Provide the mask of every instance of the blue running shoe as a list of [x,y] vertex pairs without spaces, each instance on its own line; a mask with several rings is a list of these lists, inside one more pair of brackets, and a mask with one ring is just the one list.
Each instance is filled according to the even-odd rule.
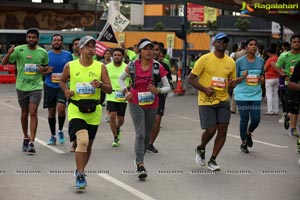
[[30,139],[29,138],[25,138],[23,139],[22,150],[23,152],[27,152],[29,148],[29,143]]
[[76,189],[85,189],[86,185],[87,187],[87,182],[85,178],[84,174],[80,174],[76,176],[76,180],[75,185]]
[[56,145],[56,137],[53,135],[52,135],[47,144],[48,145]]
[[59,142],[60,144],[64,144],[65,142],[64,133],[62,131],[58,131],[58,136]]

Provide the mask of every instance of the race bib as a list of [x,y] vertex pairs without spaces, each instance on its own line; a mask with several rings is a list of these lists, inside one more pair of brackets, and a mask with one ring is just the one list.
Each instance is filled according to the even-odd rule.
[[37,64],[25,64],[24,67],[24,73],[28,75],[36,75],[38,70],[38,68]]
[[294,70],[294,66],[290,66],[290,75],[292,75]]
[[154,101],[155,95],[153,93],[149,92],[138,92],[138,99],[139,105],[150,105],[154,103]]
[[52,73],[51,78],[51,82],[54,83],[59,83],[61,75],[63,74],[61,73]]
[[258,85],[259,77],[259,75],[255,74],[249,74],[251,75],[247,75],[246,80],[247,85],[249,85],[253,86]]
[[77,94],[81,97],[88,97],[92,96],[95,92],[95,88],[93,87],[92,86],[90,83],[77,83],[76,86],[76,90]]
[[119,101],[125,101],[125,95],[122,91],[118,90],[116,90],[115,93],[115,99]]
[[226,78],[216,77],[212,77],[212,88],[216,90],[224,90],[224,89],[226,86]]

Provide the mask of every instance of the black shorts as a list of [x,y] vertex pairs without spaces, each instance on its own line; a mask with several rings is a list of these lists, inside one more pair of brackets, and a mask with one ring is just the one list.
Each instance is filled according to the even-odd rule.
[[299,110],[300,102],[299,95],[300,93],[298,91],[294,91],[287,88],[286,89],[288,104],[288,108],[290,113],[293,114],[299,114]]
[[45,84],[44,87],[44,101],[43,108],[51,108],[56,107],[57,103],[58,102],[62,104],[66,105],[66,99],[63,90],[60,88],[55,88],[49,87],[49,86]]
[[167,96],[167,94],[160,94],[158,95],[159,97],[159,105],[158,109],[157,114],[162,116],[164,115],[165,105],[166,100]]
[[107,105],[106,107],[107,111],[112,112],[117,112],[117,116],[123,116],[121,117],[125,116],[126,109],[127,105],[127,103],[119,102],[107,101]]
[[98,129],[98,125],[91,125],[87,124],[84,120],[80,119],[72,119],[69,123],[69,131],[68,129],[69,134],[71,143],[72,141],[76,141],[76,132],[80,130],[86,130],[88,131],[89,139],[92,140],[95,138]]

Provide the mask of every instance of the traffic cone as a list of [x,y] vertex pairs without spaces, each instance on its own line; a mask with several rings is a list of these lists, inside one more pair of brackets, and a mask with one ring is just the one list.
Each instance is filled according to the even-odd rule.
[[182,77],[181,79],[182,75],[181,68],[178,68],[178,72],[177,74],[178,78],[176,88],[174,91],[174,93],[179,94],[184,94],[185,90],[183,90],[182,81]]

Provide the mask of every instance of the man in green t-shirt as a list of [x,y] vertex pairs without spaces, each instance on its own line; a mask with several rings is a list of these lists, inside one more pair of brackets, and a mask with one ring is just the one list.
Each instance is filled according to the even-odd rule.
[[297,123],[300,105],[299,92],[297,91],[290,90],[287,86],[289,79],[293,73],[294,69],[295,66],[298,61],[300,61],[300,35],[293,35],[290,40],[291,46],[291,50],[287,52],[282,53],[279,57],[276,63],[276,70],[281,76],[285,77],[285,88],[287,96],[288,102],[288,110],[284,117],[284,125],[286,129],[288,129],[290,125],[290,131],[289,135],[292,136],[297,136],[299,135],[297,131],[296,125]]
[[[21,108],[21,120],[22,128],[24,136],[22,150],[31,154],[35,154],[34,141],[35,139],[38,121],[37,113],[39,104],[41,99],[43,86],[43,82],[42,78],[45,73],[49,70],[48,66],[48,55],[46,50],[37,45],[39,38],[39,29],[32,28],[27,30],[26,36],[27,44],[22,45],[15,47],[11,47],[6,55],[3,59],[2,64],[16,63],[17,69],[17,74],[16,87],[18,99],[19,104]],[[28,117],[30,114],[30,137],[28,131]]]

